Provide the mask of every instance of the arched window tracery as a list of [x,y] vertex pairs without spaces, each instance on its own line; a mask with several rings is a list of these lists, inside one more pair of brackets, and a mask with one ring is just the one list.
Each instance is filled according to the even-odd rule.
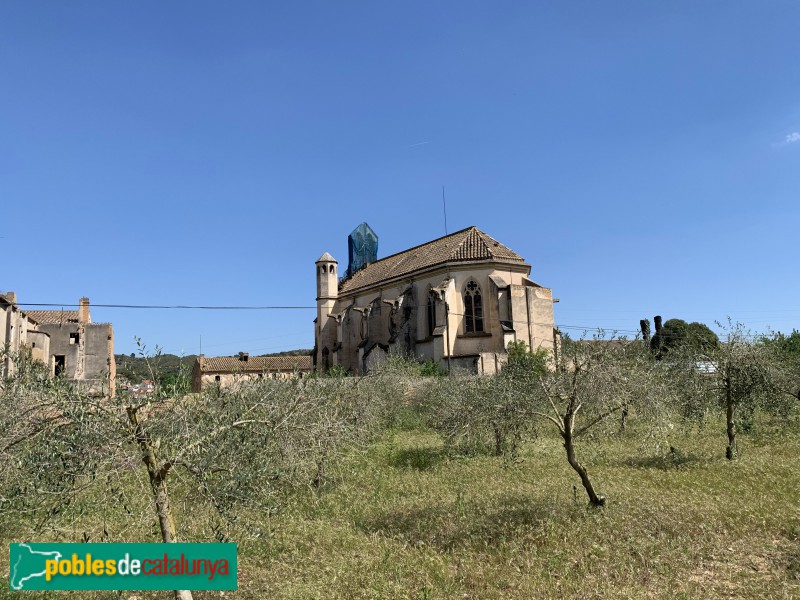
[[436,297],[435,292],[431,291],[428,295],[427,310],[427,319],[428,335],[429,337],[433,336],[434,330],[436,326]]
[[465,286],[463,294],[464,306],[464,323],[465,333],[476,333],[484,331],[483,318],[483,309],[481,291],[480,286],[476,283],[474,279],[470,279]]

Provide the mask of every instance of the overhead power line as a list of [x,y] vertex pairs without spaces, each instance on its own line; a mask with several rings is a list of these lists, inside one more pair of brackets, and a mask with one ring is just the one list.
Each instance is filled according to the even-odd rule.
[[[180,305],[141,305],[119,304],[100,304],[92,303],[90,308],[115,308],[138,309],[182,309],[205,310],[295,310],[316,309],[316,306],[202,306]],[[58,308],[71,307],[79,308],[80,305],[69,303],[17,303],[18,306],[23,306],[54,307]]]
[[610,332],[614,331],[621,333],[640,333],[640,330],[628,329],[620,328],[616,327],[602,326],[592,326],[594,327],[584,326],[569,325],[555,324],[560,329],[567,329],[589,331],[593,331],[602,330]]

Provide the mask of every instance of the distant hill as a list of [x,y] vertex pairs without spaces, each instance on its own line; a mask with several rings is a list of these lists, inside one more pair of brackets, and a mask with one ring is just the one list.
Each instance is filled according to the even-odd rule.
[[146,379],[153,379],[162,380],[167,377],[174,377],[181,372],[190,373],[198,355],[177,356],[172,354],[162,354],[158,356],[145,358],[139,356],[115,354],[117,378],[124,377],[132,383],[139,383]]
[[275,353],[266,354],[258,355],[259,356],[307,356],[312,355],[314,349],[298,349],[296,350],[292,350]]
[[[171,354],[162,354],[158,356],[145,358],[133,355],[115,354],[117,376],[127,379],[132,383],[139,383],[146,379],[154,378],[162,382],[166,379],[172,379],[181,373],[190,374],[196,359],[197,355],[178,356]],[[298,349],[275,353],[258,355],[262,356],[297,356],[310,355],[313,351],[309,349]]]

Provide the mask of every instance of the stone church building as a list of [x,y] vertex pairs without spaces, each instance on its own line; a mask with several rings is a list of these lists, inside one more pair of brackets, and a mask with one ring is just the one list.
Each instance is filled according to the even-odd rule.
[[495,373],[506,363],[508,342],[522,340],[529,348],[554,350],[556,337],[554,324],[552,291],[529,279],[531,267],[522,257],[474,226],[378,260],[377,255],[377,237],[365,222],[350,235],[350,265],[340,280],[338,260],[326,252],[316,262],[317,297],[314,360],[316,370],[322,372],[336,364],[355,374],[363,374],[390,352],[397,352],[436,362],[444,369],[461,369],[479,373]]

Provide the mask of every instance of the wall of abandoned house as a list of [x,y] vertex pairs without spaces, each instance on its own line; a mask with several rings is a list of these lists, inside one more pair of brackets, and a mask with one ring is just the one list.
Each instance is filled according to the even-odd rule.
[[112,325],[107,323],[90,323],[84,325],[85,339],[84,349],[85,353],[84,379],[96,382],[97,390],[104,393],[108,390],[114,395],[116,370],[114,355],[114,341]]
[[13,352],[16,352],[20,344],[24,341],[27,319],[22,311],[18,307],[13,304],[3,302],[3,309],[0,315],[2,322],[3,342],[8,345]]
[[31,358],[48,366],[50,372],[52,372],[51,356],[50,351],[50,336],[45,332],[32,329],[28,329],[27,334],[27,345],[31,353]]
[[28,330],[35,327],[28,319],[26,315],[16,304],[16,294],[8,291],[0,300],[0,348],[3,352],[0,362],[0,376],[5,377],[14,375],[18,368],[13,359],[27,345],[28,335]]
[[19,351],[19,330],[20,314],[17,308],[3,299],[0,299],[0,340],[4,352],[0,364],[0,376],[4,377],[8,377],[14,374],[15,368],[11,355]]
[[116,369],[113,350],[114,346],[112,325],[107,323],[65,323],[61,324],[43,324],[39,326],[41,331],[48,333],[50,337],[50,352],[52,368],[67,378],[88,383],[91,391],[104,394],[114,392]]
[[40,325],[40,330],[50,334],[50,352],[54,362],[55,374],[64,376],[69,379],[84,379],[85,368],[84,353],[81,348],[85,343],[85,337],[82,324],[70,323],[55,324],[45,323]]
[[20,351],[29,350],[31,359],[48,365],[50,357],[49,351],[50,339],[48,334],[39,330],[39,324],[29,318],[27,314],[16,305],[16,293],[8,292],[0,297],[0,349],[8,351],[0,358],[0,377],[12,376],[17,370],[19,366],[13,361],[14,357],[21,358]]
[[[0,341],[15,353],[24,348],[30,349],[31,357],[48,366],[51,376],[57,370],[69,379],[86,382],[91,392],[114,396],[116,368],[114,360],[113,328],[111,324],[95,324],[90,322],[88,298],[80,298],[78,315],[81,322],[70,322],[70,316],[61,323],[41,322],[36,310],[31,312],[31,318],[16,305],[16,296],[12,291],[0,296]],[[0,362],[2,374],[14,374],[14,365],[7,359]]]

